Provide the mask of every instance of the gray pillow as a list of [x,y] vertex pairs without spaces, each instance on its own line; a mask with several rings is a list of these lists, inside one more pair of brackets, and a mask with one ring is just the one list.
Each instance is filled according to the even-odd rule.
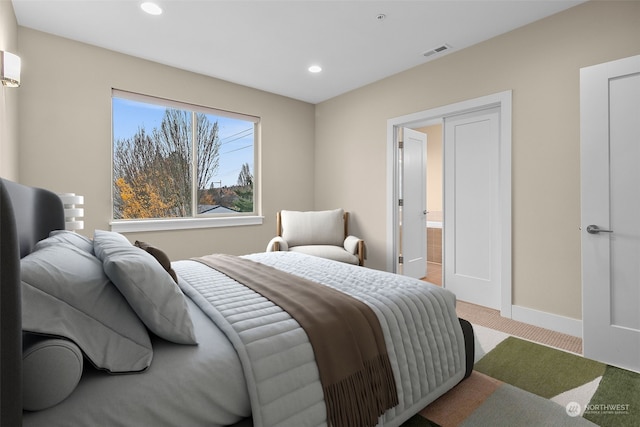
[[71,341],[64,339],[37,337],[28,334],[23,342],[23,409],[30,411],[37,411],[49,408],[59,403],[68,397],[76,387],[82,375],[83,367],[83,358],[81,350]]
[[90,239],[75,232],[66,230],[55,230],[50,233],[49,237],[36,243],[34,250],[49,245],[55,245],[59,243],[68,243],[93,255],[93,243]]
[[182,292],[170,276],[156,260],[152,255],[134,246],[121,234],[109,231],[95,230],[94,235],[94,249],[96,256],[102,260],[105,272],[120,291],[140,318],[153,333],[169,341],[180,344],[197,344],[192,323],[185,298]]
[[22,290],[22,316],[23,330],[36,333],[66,338],[77,344],[96,367],[114,373],[144,371],[151,364],[153,353],[148,332],[122,295],[104,273],[101,261],[85,251],[67,243],[59,243],[55,245],[44,245],[21,260]]

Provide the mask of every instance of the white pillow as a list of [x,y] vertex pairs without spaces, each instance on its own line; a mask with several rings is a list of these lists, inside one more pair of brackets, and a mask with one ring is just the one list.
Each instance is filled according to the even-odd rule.
[[327,245],[342,246],[345,238],[344,233],[344,213],[343,209],[335,209],[337,210],[315,211],[302,212],[300,211],[289,211],[285,210],[281,211],[282,237],[287,243],[289,247],[304,245]]
[[48,245],[55,245],[59,243],[68,243],[93,255],[93,242],[88,238],[72,231],[64,230],[55,230],[50,233],[49,237],[36,243],[34,250],[35,250]]
[[105,273],[117,287],[146,326],[154,333],[160,337],[172,342],[180,344],[197,344],[187,304],[184,295],[167,271],[165,271],[155,258],[144,250],[133,245],[121,234],[109,231],[95,230],[94,235],[94,250],[98,258],[102,260]]
[[93,255],[68,243],[45,244],[21,260],[22,298],[22,326],[24,331],[66,338],[77,344],[96,367],[114,373],[144,371],[151,363],[153,352],[147,330],[122,295],[104,274],[102,262]]

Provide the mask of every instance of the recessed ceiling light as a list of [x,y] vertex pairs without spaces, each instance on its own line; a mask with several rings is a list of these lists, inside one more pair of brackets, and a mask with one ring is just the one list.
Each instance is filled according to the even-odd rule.
[[314,73],[318,73],[322,71],[322,68],[318,65],[313,65],[308,68],[308,69],[309,72]]
[[139,6],[143,9],[142,10],[149,14],[154,15],[161,15],[163,11],[161,7],[156,4],[152,2],[144,2]]

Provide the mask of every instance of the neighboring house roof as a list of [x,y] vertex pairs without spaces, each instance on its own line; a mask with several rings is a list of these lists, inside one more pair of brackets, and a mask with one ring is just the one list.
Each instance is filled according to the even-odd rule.
[[237,213],[237,211],[220,205],[199,205],[198,208],[198,214],[221,213]]

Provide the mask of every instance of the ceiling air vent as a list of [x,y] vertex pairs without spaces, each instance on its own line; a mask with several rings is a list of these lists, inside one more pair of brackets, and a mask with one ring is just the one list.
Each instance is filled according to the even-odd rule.
[[446,51],[451,49],[449,45],[445,44],[440,46],[439,46],[429,50],[423,53],[424,58],[425,57],[430,57],[434,55],[439,54]]

